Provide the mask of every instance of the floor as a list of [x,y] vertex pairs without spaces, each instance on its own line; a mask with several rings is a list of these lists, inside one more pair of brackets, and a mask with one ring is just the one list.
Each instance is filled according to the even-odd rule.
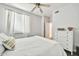
[[67,51],[66,49],[65,51],[67,54],[67,56],[79,56],[76,52],[73,52],[73,55],[71,55],[71,52]]

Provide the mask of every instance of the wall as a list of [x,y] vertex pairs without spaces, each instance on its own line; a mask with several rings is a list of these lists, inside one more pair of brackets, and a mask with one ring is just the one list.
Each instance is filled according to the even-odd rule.
[[30,32],[31,30],[31,34],[36,34],[34,35],[38,34],[36,35],[42,35],[41,31],[42,33],[42,23],[41,25],[42,21],[42,18],[34,16],[35,15],[31,15],[30,19],[31,21],[30,25],[31,27]]
[[5,31],[4,27],[5,29],[5,25],[2,24],[5,24],[4,15],[4,8],[0,7],[0,33]]
[[41,23],[42,17],[31,13],[20,9],[15,7],[9,6],[4,4],[0,4],[0,32],[5,32],[4,28],[5,30],[5,21],[4,17],[5,19],[4,14],[4,8],[6,8],[10,10],[12,10],[19,13],[25,14],[29,16],[30,16],[30,21],[31,23],[30,26],[31,24],[30,29],[31,29],[30,34],[35,34],[42,35],[40,33],[42,29],[42,24],[41,26],[42,21]]
[[77,16],[77,19],[76,24],[77,24],[76,27],[77,25],[75,32],[75,43],[78,47],[79,45],[79,4],[78,3],[74,5],[75,11],[76,15],[77,14],[76,18]]
[[[70,26],[70,27],[74,27],[75,28],[75,31],[79,30],[79,5],[76,4],[72,4],[62,7],[53,11],[53,36],[57,28],[66,28]],[[78,38],[79,38],[79,36],[78,33],[75,32],[75,35],[74,35],[75,37],[74,37],[75,42],[74,43],[75,43],[75,45],[79,45],[79,39]],[[58,9],[59,13],[55,13]],[[54,36],[53,37],[54,37]]]

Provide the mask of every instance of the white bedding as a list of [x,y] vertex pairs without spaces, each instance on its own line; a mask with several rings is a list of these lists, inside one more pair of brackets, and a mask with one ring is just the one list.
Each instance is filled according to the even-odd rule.
[[57,41],[47,39],[42,37],[36,36],[27,38],[16,39],[16,46],[14,51],[7,51],[2,55],[5,56],[66,56],[66,54],[62,47],[56,42]]

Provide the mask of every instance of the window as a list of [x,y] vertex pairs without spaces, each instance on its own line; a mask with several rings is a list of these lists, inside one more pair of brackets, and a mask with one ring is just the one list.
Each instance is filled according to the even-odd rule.
[[29,20],[29,16],[20,14],[19,13],[15,13],[15,17],[14,28],[14,33],[29,33],[30,32],[30,28],[29,30],[30,26],[29,22],[30,24]]
[[28,15],[26,15],[20,14],[10,10],[7,9],[5,10],[6,14],[5,12],[6,16],[5,19],[6,17],[6,24],[5,25],[6,29],[6,33],[10,34],[8,35],[13,35],[13,33],[29,33],[30,31],[30,20]]

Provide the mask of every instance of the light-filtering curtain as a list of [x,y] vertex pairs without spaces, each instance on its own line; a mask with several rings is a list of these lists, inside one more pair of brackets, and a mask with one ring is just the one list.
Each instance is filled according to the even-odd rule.
[[15,20],[14,29],[14,33],[29,33],[30,31],[30,21],[29,16],[17,13],[15,13]]
[[6,33],[9,35],[13,35],[15,33],[29,33],[30,31],[30,21],[29,16],[17,13],[13,11],[6,9],[5,12],[5,17],[6,15],[5,20]]
[[10,10],[6,9],[5,10],[5,28],[6,26],[5,30],[8,35],[12,35],[13,33],[14,20],[14,12]]
[[30,33],[30,20],[29,16],[25,15],[24,16],[24,33]]
[[15,13],[15,18],[14,29],[14,33],[24,33],[24,15],[17,13]]

